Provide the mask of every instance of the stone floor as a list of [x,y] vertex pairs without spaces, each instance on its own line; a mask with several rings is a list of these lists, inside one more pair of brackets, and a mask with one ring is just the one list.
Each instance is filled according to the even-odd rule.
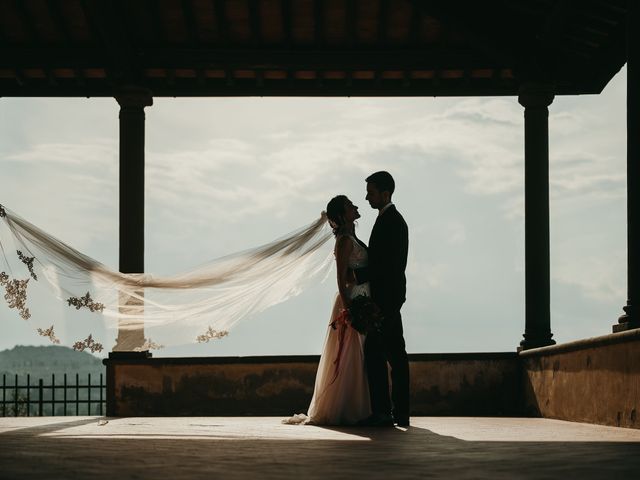
[[0,418],[0,479],[142,479],[188,479],[303,478],[307,479],[368,478],[510,478],[581,478],[637,478],[640,468],[640,430],[607,427],[545,419],[503,418],[415,417],[409,429],[343,428],[281,425],[279,417],[258,417],[103,418],[99,417],[43,417],[39,418]]

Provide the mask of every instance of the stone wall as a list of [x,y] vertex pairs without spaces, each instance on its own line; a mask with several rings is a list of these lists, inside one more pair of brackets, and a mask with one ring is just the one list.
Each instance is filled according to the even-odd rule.
[[[107,366],[108,388],[108,415],[117,416],[166,415],[217,415],[222,416],[245,415],[287,415],[306,411],[313,392],[313,386],[319,358],[315,356],[180,358],[141,358],[134,355],[129,358],[111,358],[104,361]],[[412,407],[412,415],[513,415],[519,412],[520,375],[517,353],[416,354],[410,356]]]
[[558,345],[530,350],[519,353],[523,368],[523,395],[524,405],[523,414],[574,421],[626,427],[640,428],[638,416],[640,409],[640,329]]
[[[412,415],[525,415],[617,426],[640,428],[640,329],[590,339],[515,353],[410,354]],[[134,354],[129,357],[111,358],[104,361],[107,366],[107,385],[108,415],[121,416],[162,415],[283,415],[305,412],[311,398],[319,358],[314,356],[179,358],[144,358]]]

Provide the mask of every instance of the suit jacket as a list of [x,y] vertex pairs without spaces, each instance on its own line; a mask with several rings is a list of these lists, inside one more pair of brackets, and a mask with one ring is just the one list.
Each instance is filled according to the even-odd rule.
[[406,298],[406,278],[405,273],[408,251],[408,228],[404,218],[392,204],[386,211],[379,215],[372,230],[369,242],[369,263],[370,283],[372,299],[384,310],[395,310],[399,311]]

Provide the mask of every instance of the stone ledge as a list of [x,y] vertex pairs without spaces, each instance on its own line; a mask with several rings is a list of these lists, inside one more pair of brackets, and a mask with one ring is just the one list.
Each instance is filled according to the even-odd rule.
[[576,351],[602,346],[624,343],[632,341],[640,341],[640,329],[626,331],[595,337],[554,345],[530,349],[519,352],[519,357],[530,357],[552,355],[569,352]]
[[[268,356],[240,356],[218,357],[153,357],[145,358],[141,356],[133,356],[129,358],[109,358],[103,359],[103,365],[117,365],[121,364],[132,365],[136,364],[153,365],[209,365],[232,364],[276,364],[299,363],[318,363],[320,355],[296,355]],[[517,358],[517,352],[475,352],[473,353],[417,353],[409,354],[409,362],[443,361],[496,360]]]

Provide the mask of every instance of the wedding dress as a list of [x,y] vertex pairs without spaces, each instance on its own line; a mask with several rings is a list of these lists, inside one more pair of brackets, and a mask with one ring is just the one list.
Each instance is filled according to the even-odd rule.
[[[341,315],[344,309],[340,296],[336,296],[316,376],[313,396],[307,414],[297,414],[282,421],[286,424],[342,425],[351,425],[370,416],[371,412],[369,389],[364,360],[364,346],[365,336],[349,326]],[[367,250],[354,237],[349,236],[353,244],[353,249],[349,259],[349,268],[353,270],[367,266],[368,260]],[[361,295],[370,296],[369,282],[359,285],[355,283],[348,284],[350,299]]]

